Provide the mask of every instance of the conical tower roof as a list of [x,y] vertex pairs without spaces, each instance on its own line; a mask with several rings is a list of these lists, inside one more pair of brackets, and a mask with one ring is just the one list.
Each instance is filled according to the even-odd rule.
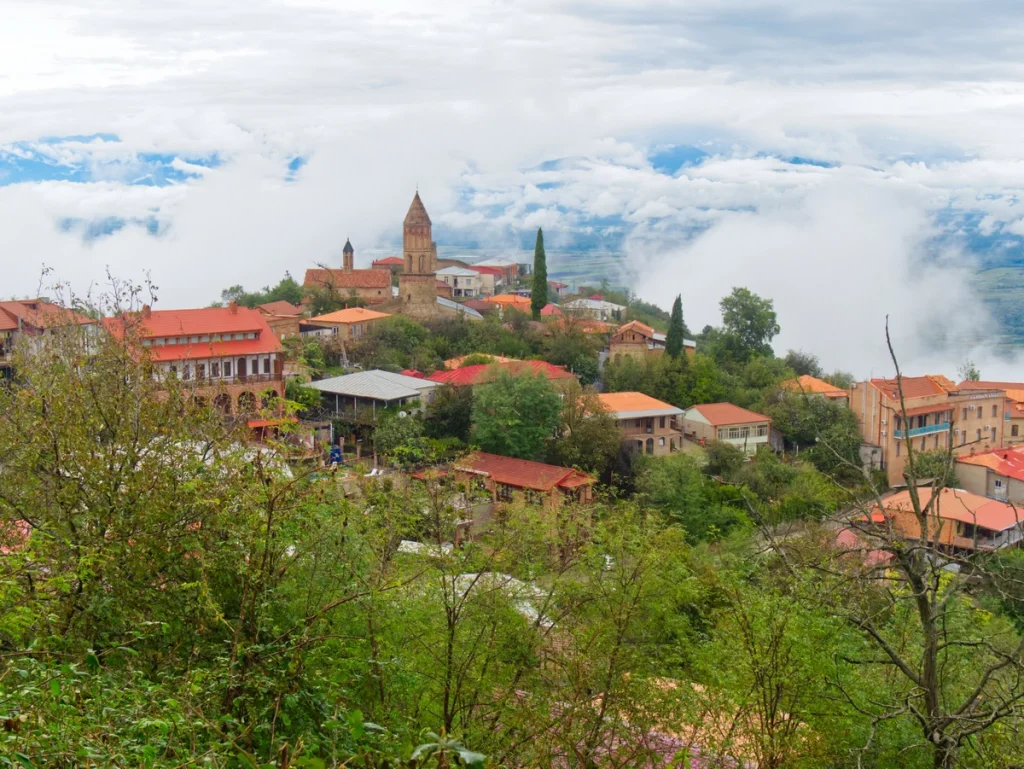
[[431,221],[417,191],[416,193],[404,221],[404,225],[430,225]]
[[354,253],[354,249],[349,239],[347,239],[345,245],[343,249],[343,253],[346,254]]

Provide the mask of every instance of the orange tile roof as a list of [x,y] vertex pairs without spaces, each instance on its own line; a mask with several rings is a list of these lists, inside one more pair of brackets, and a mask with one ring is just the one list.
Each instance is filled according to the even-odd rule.
[[391,317],[390,313],[385,313],[363,308],[347,308],[311,318],[307,322],[318,324],[348,324],[376,320]]
[[531,302],[530,298],[512,294],[499,294],[482,300],[490,303],[520,308],[529,306]]
[[542,491],[550,491],[557,487],[570,488],[594,483],[596,479],[574,469],[481,452],[476,452],[455,463],[454,470],[484,474],[496,482],[514,487]]
[[306,271],[303,285],[308,287],[313,286],[342,289],[358,288],[371,289],[391,289],[391,272],[378,269],[364,269],[348,271],[339,269],[313,268]]
[[549,303],[541,309],[540,315],[543,317],[549,317],[560,316],[563,314],[560,308],[556,305],[552,303]]
[[492,381],[497,372],[505,371],[515,376],[525,373],[534,376],[541,376],[547,379],[565,379],[575,377],[563,367],[552,365],[544,361],[517,361],[519,362],[482,364],[468,366],[449,371],[436,371],[426,379],[454,386],[476,385]]
[[987,390],[1024,390],[1024,382],[1001,382],[984,380],[980,381],[964,380],[957,385],[958,389],[970,390],[974,389]]
[[631,412],[647,412],[665,410],[671,410],[677,413],[683,413],[681,409],[640,392],[617,392],[615,393],[602,393],[598,395],[598,399],[609,413],[616,414],[627,414]]
[[18,330],[20,319],[22,327],[28,326],[39,330],[76,325],[90,325],[96,323],[96,321],[78,312],[41,299],[21,300],[0,301],[0,330]]
[[285,300],[276,301],[258,305],[257,309],[267,314],[275,316],[298,316],[302,314],[302,309]]
[[627,331],[633,330],[648,338],[653,337],[655,330],[651,327],[637,320],[633,320],[617,328],[615,334],[617,336]]
[[[931,515],[948,520],[953,520],[976,525],[994,531],[1003,531],[1024,521],[1024,510],[1019,511],[1009,504],[957,489],[943,488],[936,504],[930,511]],[[904,490],[882,500],[882,506],[888,511],[912,512],[913,508],[908,490]],[[933,495],[933,488],[919,488],[917,491],[921,506],[927,505]]]
[[756,422],[771,422],[770,417],[745,409],[729,403],[716,403],[695,405],[690,408],[699,412],[714,426],[751,423]]
[[848,397],[848,392],[829,383],[810,375],[801,375],[795,379],[786,381],[781,383],[780,387],[788,391],[797,393],[820,394],[832,398],[837,398]]
[[[943,375],[927,375],[917,377],[908,377],[904,376],[901,380],[904,398],[910,398],[925,397],[945,394],[956,391],[957,386]],[[877,378],[871,380],[871,384],[891,400],[899,400],[897,379],[883,379]]]
[[391,256],[375,260],[372,263],[373,266],[400,266],[404,265],[403,257]]

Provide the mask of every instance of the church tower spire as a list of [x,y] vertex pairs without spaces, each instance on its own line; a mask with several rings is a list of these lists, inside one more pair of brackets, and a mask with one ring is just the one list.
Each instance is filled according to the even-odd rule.
[[351,272],[354,268],[354,249],[349,239],[347,239],[343,251],[343,270],[346,272]]
[[432,240],[432,223],[417,191],[405,218],[403,228],[404,273],[424,275],[436,273],[436,245]]

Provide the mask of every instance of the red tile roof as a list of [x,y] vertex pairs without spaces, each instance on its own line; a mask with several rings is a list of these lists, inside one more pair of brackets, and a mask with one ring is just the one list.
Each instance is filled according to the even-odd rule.
[[1024,390],[1024,382],[1012,382],[980,381],[965,380],[956,385],[959,390]]
[[454,470],[482,474],[499,483],[515,487],[548,492],[557,487],[570,488],[594,483],[596,479],[574,469],[480,452],[476,452],[455,463]]
[[634,331],[647,338],[653,338],[655,331],[653,328],[637,320],[633,320],[619,327],[615,333],[616,337],[628,331]]
[[96,323],[96,321],[76,311],[40,299],[22,300],[0,301],[0,330],[18,330],[20,320],[23,327],[27,326],[38,330],[76,325],[90,325]]
[[586,298],[593,300],[599,301],[603,301],[604,297],[600,294],[596,293]]
[[[1018,510],[1009,504],[957,489],[943,488],[935,506],[930,509],[930,514],[946,520],[953,520],[975,525],[994,531],[1003,531],[1024,522],[1024,510]],[[882,506],[888,511],[912,512],[913,508],[908,491],[904,490],[882,500]],[[930,488],[919,488],[917,492],[921,506],[926,506],[931,499],[934,490]]]
[[378,269],[363,269],[348,271],[339,269],[313,268],[306,271],[303,286],[315,286],[340,289],[360,288],[369,289],[391,289],[391,272]]
[[424,379],[426,378],[425,374],[416,370],[410,369],[406,369],[399,372],[401,375],[415,378]]
[[500,278],[506,274],[506,270],[497,267],[481,266],[469,265],[468,269],[481,274],[489,274]]
[[142,339],[152,340],[173,337],[197,337],[243,333],[256,333],[256,339],[187,342],[173,345],[152,345],[148,347],[151,359],[158,362],[176,360],[196,359],[277,352],[283,349],[278,339],[268,325],[264,315],[257,310],[241,307],[213,308],[151,311],[148,315],[140,313],[104,319],[104,323],[111,333],[121,337],[127,326]]
[[561,316],[563,314],[559,307],[553,303],[549,303],[541,309],[540,315],[543,317]]
[[[956,385],[943,375],[926,375],[917,377],[902,377],[902,386],[904,398],[915,398],[946,394],[957,389]],[[899,400],[897,379],[872,379],[870,383],[891,400]]]
[[560,289],[569,288],[568,284],[563,283],[555,281],[550,281],[549,279],[548,283],[552,288],[556,289]]
[[302,314],[302,310],[298,307],[287,301],[283,300],[280,300],[259,305],[257,309],[266,314],[276,316],[298,316]]
[[1024,481],[1024,447],[996,449],[958,457],[957,461],[964,464],[986,466],[998,475]]
[[553,365],[544,361],[518,361],[514,362],[483,364],[468,366],[449,371],[436,371],[426,379],[454,386],[475,385],[494,380],[495,372],[506,371],[514,376],[526,373],[535,376],[541,376],[547,379],[567,379],[575,376],[563,367]]
[[727,403],[716,403],[695,405],[689,408],[697,411],[703,415],[711,425],[715,426],[761,422],[771,422],[770,417]]
[[386,266],[404,266],[404,261],[402,257],[395,256],[391,256],[375,260],[371,263],[373,267]]

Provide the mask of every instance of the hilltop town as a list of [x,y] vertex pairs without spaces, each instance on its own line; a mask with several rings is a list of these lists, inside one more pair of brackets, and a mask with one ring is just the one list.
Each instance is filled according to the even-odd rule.
[[924,370],[862,381],[843,371],[824,372],[813,352],[772,349],[780,330],[773,301],[739,286],[721,300],[722,325],[689,329],[680,297],[667,309],[602,285],[575,287],[549,280],[541,231],[533,261],[439,259],[429,214],[417,191],[402,224],[403,252],[358,268],[356,247],[346,240],[335,264],[307,264],[260,291],[211,286],[212,306],[166,309],[134,287],[118,286],[94,304],[35,297],[0,302],[0,634],[18,690],[6,718],[7,748],[24,766],[71,765],[95,753],[98,765],[187,766],[195,755],[230,757],[216,766],[404,766],[695,767],[902,766],[1011,766],[1018,759],[1024,680],[1020,549],[1024,526],[1024,382],[987,381],[969,365],[957,379]]

